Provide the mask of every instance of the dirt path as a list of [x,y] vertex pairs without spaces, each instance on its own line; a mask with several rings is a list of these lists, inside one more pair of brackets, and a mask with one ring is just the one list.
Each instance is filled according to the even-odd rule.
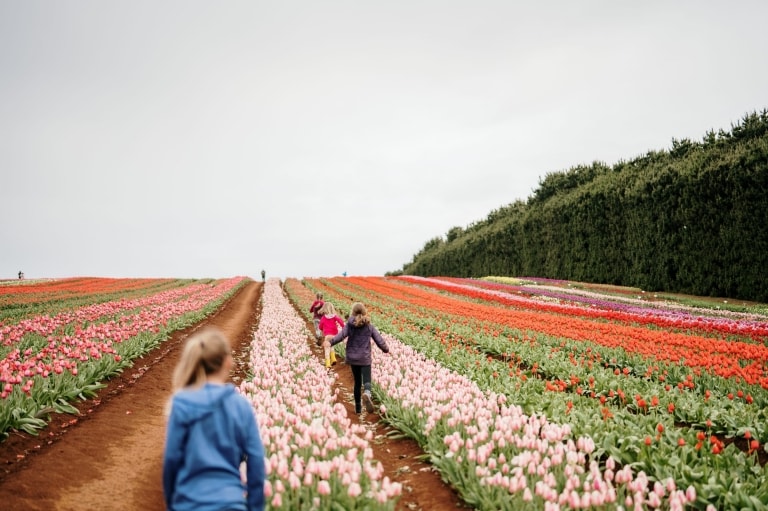
[[[124,510],[164,511],[161,481],[162,452],[165,433],[164,407],[169,396],[171,375],[176,363],[180,346],[189,334],[204,325],[214,325],[222,329],[232,340],[238,368],[233,374],[233,381],[238,382],[247,365],[248,346],[258,322],[262,284],[253,281],[212,316],[195,326],[175,333],[161,347],[138,360],[133,367],[111,381],[98,397],[79,404],[81,416],[57,415],[39,437],[14,433],[0,445],[0,509],[19,511],[58,511]],[[415,459],[421,452],[413,442],[406,440],[393,440],[385,435],[387,430],[372,414],[359,419],[375,433],[376,439],[373,443],[374,457],[382,462],[389,478],[403,484],[404,492],[397,509],[404,511],[455,509],[461,503],[456,495],[429,466]],[[352,380],[348,366],[340,364],[335,367],[344,396],[351,394]],[[344,403],[351,415],[355,413],[349,397]]]

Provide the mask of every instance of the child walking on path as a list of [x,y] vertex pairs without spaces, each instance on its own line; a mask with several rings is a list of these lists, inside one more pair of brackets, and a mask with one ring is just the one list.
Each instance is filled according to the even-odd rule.
[[349,318],[343,329],[330,340],[325,342],[330,347],[341,342],[347,337],[346,354],[346,362],[350,365],[354,379],[354,389],[355,409],[358,414],[362,412],[362,404],[364,404],[367,412],[372,413],[374,409],[371,397],[371,365],[372,361],[371,348],[371,338],[383,353],[389,353],[389,348],[377,329],[372,325],[366,309],[362,303],[357,302],[353,304]]
[[323,335],[326,342],[323,344],[325,360],[325,367],[327,368],[337,363],[335,352],[330,346],[331,339],[339,332],[339,328],[344,326],[344,322],[336,313],[334,305],[326,301],[321,310],[322,315],[319,322],[319,328]]
[[313,321],[315,329],[315,334],[318,346],[322,340],[321,333],[319,327],[319,323],[322,315],[320,311],[324,304],[323,297],[322,293],[318,292],[315,300],[310,307],[309,311],[313,314]]
[[[163,485],[166,509],[170,511],[202,510],[215,511],[260,511],[264,509],[265,456],[264,449],[252,405],[227,381],[233,362],[229,341],[220,330],[209,327],[193,335],[187,340],[173,376],[174,394],[171,398],[163,465]],[[242,481],[240,468],[243,461],[246,465],[246,483]]]

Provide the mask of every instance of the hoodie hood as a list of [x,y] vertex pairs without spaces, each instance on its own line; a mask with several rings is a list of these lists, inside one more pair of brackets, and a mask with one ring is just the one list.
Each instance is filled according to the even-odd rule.
[[207,383],[201,387],[181,390],[173,398],[173,406],[182,422],[189,424],[197,421],[210,414],[228,397],[236,393],[233,385],[229,384],[222,385]]

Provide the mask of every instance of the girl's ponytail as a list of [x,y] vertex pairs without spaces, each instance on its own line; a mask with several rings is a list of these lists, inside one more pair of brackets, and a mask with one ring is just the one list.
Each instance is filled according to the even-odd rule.
[[174,371],[172,382],[172,387],[174,392],[188,386],[199,386],[205,383],[207,375],[214,373],[220,369],[231,350],[228,340],[220,329],[213,327],[205,327],[188,338],[184,346],[179,362]]

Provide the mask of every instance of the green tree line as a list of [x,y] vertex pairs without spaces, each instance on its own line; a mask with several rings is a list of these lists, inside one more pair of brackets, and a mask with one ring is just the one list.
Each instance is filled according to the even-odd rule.
[[768,110],[746,114],[730,131],[707,132],[701,141],[673,140],[669,150],[651,151],[639,157],[610,166],[600,162],[572,167],[566,171],[547,173],[527,201],[520,200],[491,212],[488,217],[465,228],[453,227],[443,236],[432,238],[401,270],[391,273],[427,276],[533,276],[639,287],[648,291],[663,291],[768,302]]

